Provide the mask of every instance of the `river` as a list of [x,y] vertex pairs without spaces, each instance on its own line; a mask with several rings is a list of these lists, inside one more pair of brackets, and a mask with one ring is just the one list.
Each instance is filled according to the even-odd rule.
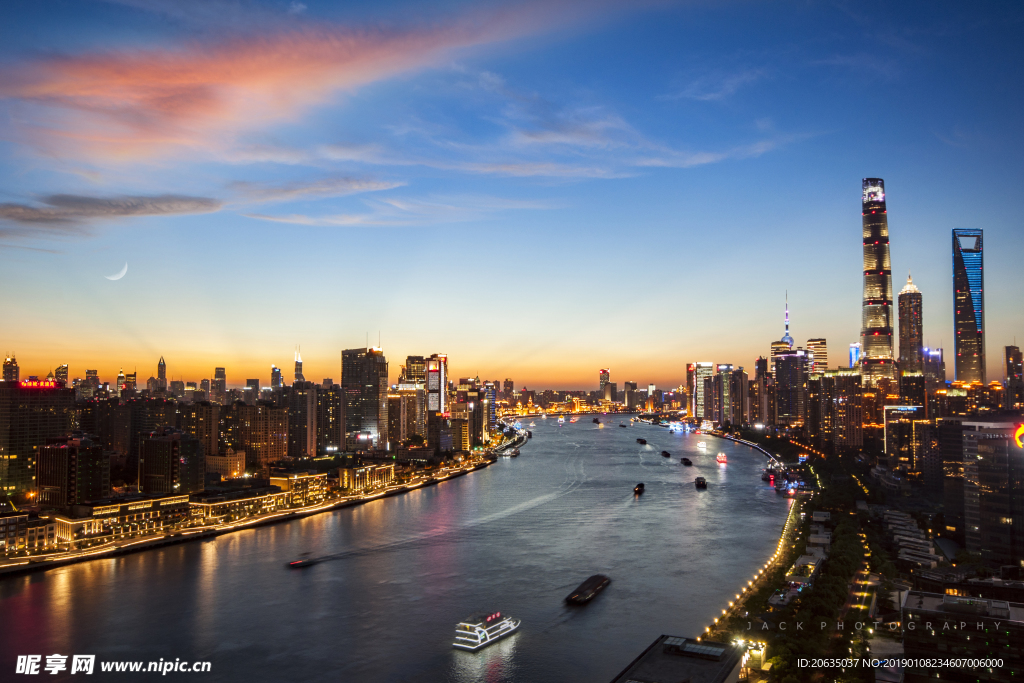
[[[617,426],[627,420],[610,414],[601,429],[587,415],[574,425],[538,419],[522,455],[440,485],[354,507],[220,537],[0,579],[0,659],[6,680],[22,654],[95,654],[98,661],[190,660],[211,662],[211,673],[167,675],[211,681],[327,681],[455,683],[587,683],[609,681],[660,634],[697,636],[773,552],[790,503],[759,479],[766,457],[751,448],[707,435],[682,435],[648,425]],[[480,611],[501,611],[523,620],[519,632],[475,654],[452,649],[455,623]],[[609,587],[585,607],[567,607],[562,599],[582,580],[598,572],[613,578]],[[304,570],[288,570],[284,564],[306,552],[333,558]],[[697,491],[692,482],[699,474],[709,480],[706,491]],[[96,679],[132,680],[131,674],[101,674]],[[643,496],[632,495],[638,481],[647,484]],[[46,680],[79,680],[65,672]],[[719,451],[727,453],[728,465],[714,462]],[[679,463],[683,454],[695,462],[692,468]],[[699,440],[707,441],[707,455],[696,448]]]

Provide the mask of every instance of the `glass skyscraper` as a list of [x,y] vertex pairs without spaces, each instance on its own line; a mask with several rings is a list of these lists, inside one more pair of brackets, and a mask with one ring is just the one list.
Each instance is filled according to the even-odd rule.
[[955,379],[959,381],[984,383],[986,379],[984,336],[983,259],[983,231],[979,229],[954,229],[952,233],[955,353]]
[[863,268],[863,292],[861,346],[861,367],[865,385],[872,386],[877,380],[885,378],[895,379],[895,366],[893,354],[893,303],[890,256],[884,181],[879,178],[864,178],[862,184]]

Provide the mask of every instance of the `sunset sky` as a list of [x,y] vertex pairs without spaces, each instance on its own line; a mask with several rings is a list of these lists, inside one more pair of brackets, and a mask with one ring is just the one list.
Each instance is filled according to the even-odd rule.
[[782,335],[786,292],[796,341],[827,337],[832,367],[845,362],[848,345],[858,340],[861,309],[860,178],[885,178],[895,294],[911,272],[923,295],[927,345],[945,347],[952,376],[951,228],[984,228],[988,379],[1002,379],[1002,346],[1024,340],[1024,171],[1023,6],[1018,3],[700,2],[250,2],[246,0],[10,0],[0,11],[0,352],[15,352],[25,377],[69,362],[73,378],[94,367],[110,382],[121,366],[149,378],[163,354],[172,378],[199,381],[225,365],[231,386],[269,377],[272,362],[290,374],[294,350],[301,344],[307,379],[340,378],[339,350],[381,341],[395,377],[406,354],[449,353],[452,375],[515,379],[518,387],[596,388],[598,368],[611,367],[613,380],[675,386],[691,361],[730,362],[748,368]]

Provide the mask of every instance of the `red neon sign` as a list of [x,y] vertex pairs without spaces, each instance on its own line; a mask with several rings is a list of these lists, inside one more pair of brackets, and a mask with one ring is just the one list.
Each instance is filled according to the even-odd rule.
[[24,388],[56,388],[58,385],[56,381],[50,380],[22,380],[19,385]]

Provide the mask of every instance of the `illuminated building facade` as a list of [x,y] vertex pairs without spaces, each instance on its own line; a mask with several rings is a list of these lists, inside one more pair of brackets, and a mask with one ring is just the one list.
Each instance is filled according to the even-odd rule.
[[861,355],[861,344],[858,342],[850,344],[849,351],[849,368],[851,369],[858,368]]
[[199,440],[202,445],[207,456],[217,454],[219,450],[220,422],[221,406],[207,401],[200,401],[188,404],[180,403],[176,407],[178,427],[186,434]]
[[813,354],[813,361],[809,372],[822,373],[828,369],[828,360],[827,341],[823,338],[818,338],[814,339],[809,339],[807,343],[807,351]]
[[69,377],[69,368],[68,364],[62,364],[56,368],[54,373],[55,379],[63,385],[68,387]]
[[803,424],[806,416],[805,404],[809,361],[809,354],[803,349],[799,348],[777,353],[775,360],[776,364],[775,381],[775,425],[796,426]]
[[[318,414],[317,387],[315,383],[297,379],[290,388],[287,395],[288,415],[288,455],[293,458],[314,457],[317,453],[317,418]],[[300,366],[297,376],[302,377]]]
[[280,389],[284,386],[282,371],[277,366],[272,364],[271,369],[271,387],[272,391],[276,391]]
[[427,410],[428,414],[448,412],[448,359],[446,354],[433,354],[426,362],[426,372]]
[[861,368],[866,386],[873,386],[880,378],[896,379],[893,351],[893,304],[889,239],[884,181],[879,178],[864,178],[862,185],[863,269],[863,291],[861,345]]
[[166,389],[167,387],[166,364],[164,358],[161,356],[158,362],[157,385],[159,389]]
[[344,393],[341,385],[333,383],[329,386],[324,386],[317,394],[317,419],[316,423],[317,435],[317,454],[344,450],[345,443],[344,432]]
[[74,409],[75,393],[73,389],[61,387],[56,381],[23,380],[18,382],[6,381],[0,384],[0,491],[13,495],[33,493],[36,488],[36,458],[38,449],[46,444],[48,440],[66,436],[71,429]]
[[899,330],[899,367],[902,372],[923,372],[923,326],[922,319],[923,297],[919,289],[914,285],[909,274],[907,283],[900,292],[898,298]]
[[387,428],[388,424],[387,411],[388,376],[387,361],[381,348],[346,349],[342,355],[342,375],[341,382],[345,397],[345,421],[346,443],[355,435],[359,435],[365,444],[359,450],[386,449],[388,442]]
[[692,395],[693,410],[690,414],[699,419],[703,418],[705,414],[705,380],[713,376],[714,368],[714,362],[698,362],[694,364]]
[[605,387],[609,383],[610,379],[610,369],[601,369],[599,372],[599,396],[604,397],[606,396],[606,392]]
[[955,379],[964,382],[986,382],[984,329],[983,260],[983,231],[979,229],[953,229],[952,234],[954,307]]
[[183,494],[200,492],[204,487],[204,477],[206,469],[205,456],[202,444],[196,439],[174,428],[166,427],[155,432],[143,441],[138,466],[138,478],[140,491],[149,495]]
[[294,382],[305,382],[302,367],[302,361],[300,353],[297,349],[295,353],[294,368]]
[[924,406],[916,406],[902,405],[900,406],[885,406],[884,411],[884,450],[889,460],[889,468],[907,473],[921,474],[923,469],[925,450],[930,442],[932,426],[926,416]]
[[980,554],[984,560],[999,565],[1024,566],[1024,492],[1024,449],[1018,443],[1020,424],[1015,422],[963,422],[963,467],[965,544],[968,551]]

